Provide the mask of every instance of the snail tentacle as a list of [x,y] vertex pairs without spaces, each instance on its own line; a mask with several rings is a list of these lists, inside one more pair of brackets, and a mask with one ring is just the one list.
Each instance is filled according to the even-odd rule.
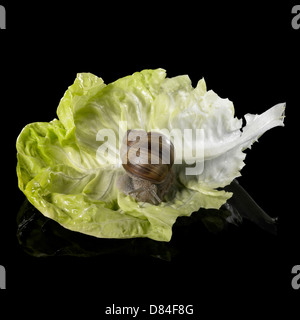
[[162,201],[158,196],[154,190],[149,190],[152,195],[155,199],[155,201],[156,199],[158,203],[161,203]]

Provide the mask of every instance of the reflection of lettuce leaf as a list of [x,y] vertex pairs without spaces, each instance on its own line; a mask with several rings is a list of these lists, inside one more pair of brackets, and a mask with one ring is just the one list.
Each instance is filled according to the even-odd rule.
[[[247,123],[241,132],[242,120],[235,118],[233,104],[227,99],[222,99],[212,91],[207,91],[205,81],[201,79],[195,89],[191,85],[190,79],[186,76],[167,78],[164,69],[142,71],[105,85],[102,79],[88,73],[78,74],[74,84],[70,86],[61,100],[57,112],[58,118],[48,123],[33,123],[26,126],[17,139],[18,162],[17,169],[19,186],[32,204],[46,216],[55,220],[68,229],[103,238],[121,238],[144,237],[168,242],[172,234],[172,227],[178,216],[187,216],[201,208],[218,208],[230,198],[231,193],[220,190],[240,174],[245,156],[243,152],[266,131],[273,127],[283,125],[284,104],[279,104],[260,115],[245,115]],[[200,128],[204,130],[204,170],[199,176],[186,176],[184,164],[174,166],[177,182],[174,197],[167,202],[163,202],[158,206],[137,203],[134,199],[121,193],[116,187],[116,178],[125,172],[120,164],[103,164],[96,155],[101,142],[96,139],[98,131],[105,128],[114,130],[116,137],[116,146],[111,146],[119,160],[119,121],[127,121],[129,129],[143,128],[147,131],[178,128],[182,130]]]
[[112,255],[120,254],[144,256],[150,256],[164,260],[169,261],[178,253],[177,248],[171,245],[171,242],[161,242],[146,238],[120,239],[102,239],[88,236],[78,232],[73,232],[64,228],[53,220],[48,218],[43,215],[35,208],[26,199],[18,212],[17,221],[18,228],[17,232],[17,236],[19,243],[25,252],[33,256],[39,257],[54,256],[62,256],[93,257],[101,255]]
[[219,210],[212,209],[208,209],[205,213],[202,213],[202,221],[208,230],[214,233],[216,233],[223,230],[223,229],[227,223],[226,218],[230,217],[230,212],[228,211],[223,210],[219,209]]
[[177,255],[187,254],[186,247],[189,247],[190,254],[194,254],[193,250],[195,239],[188,238],[187,234],[193,238],[195,235],[193,230],[196,230],[197,240],[199,242],[207,241],[210,235],[201,222],[204,222],[210,231],[217,232],[223,228],[226,216],[231,215],[223,206],[221,210],[211,209],[201,209],[197,212],[193,213],[190,217],[179,217],[173,227],[173,232],[174,236],[170,242],[163,242],[145,238],[121,239],[102,239],[88,236],[78,232],[73,232],[64,228],[53,220],[48,218],[43,215],[34,207],[26,199],[19,210],[17,217],[17,235],[18,241],[24,251],[29,254],[36,257],[55,256],[64,256],[93,257],[101,255],[129,255],[149,257],[149,256],[168,261],[170,261]]

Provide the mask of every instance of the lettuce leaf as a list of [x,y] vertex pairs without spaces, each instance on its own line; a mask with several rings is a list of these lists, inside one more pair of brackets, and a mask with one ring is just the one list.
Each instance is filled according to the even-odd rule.
[[[246,114],[247,125],[242,129],[242,120],[234,117],[234,107],[231,101],[221,98],[211,90],[207,91],[204,79],[200,80],[194,89],[188,76],[180,76],[167,79],[165,70],[157,69],[138,72],[106,85],[101,78],[89,73],[78,74],[74,82],[67,90],[60,102],[57,111],[58,118],[48,123],[40,122],[29,124],[22,131],[17,140],[17,171],[19,187],[30,201],[40,212],[68,229],[101,238],[122,238],[145,237],[161,241],[170,241],[172,234],[172,227],[178,216],[187,216],[201,208],[219,209],[233,194],[222,189],[238,176],[244,165],[245,149],[250,147],[264,132],[276,126],[283,126],[285,104],[278,104],[260,115]],[[127,121],[128,129],[160,130],[165,129],[202,129],[204,133],[203,170],[199,175],[186,175],[186,163],[173,165],[176,179],[170,196],[166,201],[157,206],[139,203],[116,188],[116,180],[120,174],[124,174],[119,154],[119,124]],[[115,145],[106,144],[117,161],[105,164],[97,154],[97,150],[105,142],[97,138],[98,131],[105,129],[113,130],[116,137]],[[193,143],[187,139],[183,143]]]

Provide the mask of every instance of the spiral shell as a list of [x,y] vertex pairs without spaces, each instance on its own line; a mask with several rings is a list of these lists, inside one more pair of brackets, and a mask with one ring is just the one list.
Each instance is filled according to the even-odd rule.
[[122,164],[125,170],[130,174],[136,177],[147,180],[155,184],[160,184],[164,182],[174,163],[174,146],[170,140],[164,134],[153,132],[146,132],[142,130],[128,130],[124,138],[121,150],[121,154]]

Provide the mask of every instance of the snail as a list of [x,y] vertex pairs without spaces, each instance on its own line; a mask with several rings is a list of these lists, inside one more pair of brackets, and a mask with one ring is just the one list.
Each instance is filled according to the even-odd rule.
[[117,182],[117,186],[124,194],[129,195],[141,202],[145,202],[157,205],[161,203],[164,197],[169,191],[174,179],[174,175],[172,168],[174,161],[174,146],[170,140],[165,135],[154,132],[146,132],[142,130],[128,130],[122,142],[120,153],[123,168],[125,169],[126,173],[118,178]]

